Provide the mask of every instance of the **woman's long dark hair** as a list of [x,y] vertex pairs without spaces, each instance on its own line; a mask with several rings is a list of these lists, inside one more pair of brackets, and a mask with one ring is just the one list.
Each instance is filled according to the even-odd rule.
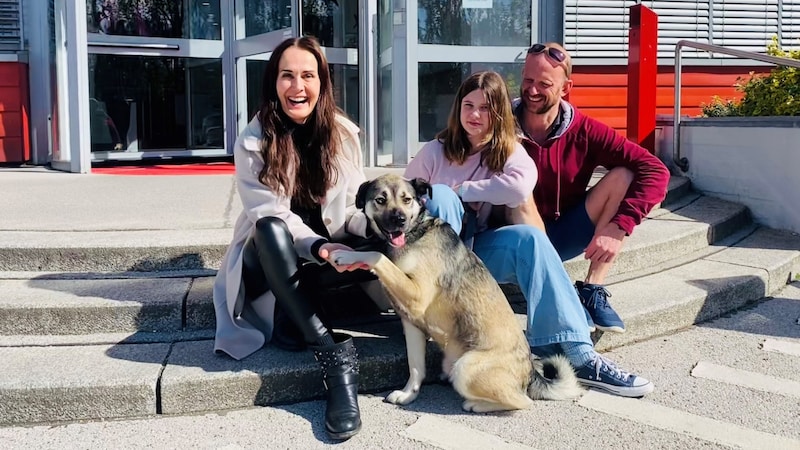
[[436,139],[443,143],[444,155],[452,163],[463,164],[473,149],[460,120],[462,99],[473,91],[479,89],[483,90],[490,110],[490,120],[489,131],[484,142],[480,144],[480,151],[483,152],[482,161],[489,169],[495,172],[502,172],[508,158],[512,153],[516,144],[515,120],[512,110],[507,87],[504,80],[498,73],[491,71],[475,72],[467,78],[461,85],[454,100],[450,113],[447,127],[436,135]]
[[[302,206],[312,206],[325,196],[326,192],[337,180],[338,172],[335,160],[339,149],[340,137],[336,122],[337,109],[335,103],[328,64],[316,39],[308,37],[286,39],[273,52],[263,76],[261,103],[258,115],[262,130],[261,153],[265,164],[259,175],[260,182],[275,191],[291,197]],[[316,58],[320,87],[318,101],[312,113],[302,127],[303,138],[296,140],[292,136],[292,131],[298,127],[286,115],[282,108],[276,87],[279,74],[279,64],[284,51],[294,46],[312,54]]]

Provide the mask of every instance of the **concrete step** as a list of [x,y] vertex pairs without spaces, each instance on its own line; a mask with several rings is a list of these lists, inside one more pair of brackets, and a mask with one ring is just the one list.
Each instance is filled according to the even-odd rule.
[[[682,197],[685,202],[678,201],[671,207],[656,209],[637,227],[632,235],[626,239],[623,250],[617,257],[610,274],[616,276],[668,261],[702,249],[727,237],[751,223],[751,218],[747,208],[739,204],[696,194]],[[565,267],[572,278],[578,280],[584,279],[590,263],[580,255],[565,262]]]
[[[113,273],[24,273],[17,275],[8,272],[0,282],[0,312],[9,319],[0,321],[0,335],[21,335],[25,336],[60,335],[62,343],[65,335],[87,335],[125,332],[149,334],[151,339],[157,339],[156,334],[209,329],[214,328],[214,314],[211,297],[213,279],[211,270],[195,269],[147,273],[132,271]],[[653,267],[663,267],[671,261],[685,264],[685,256],[709,251],[709,244],[729,236],[737,229],[745,229],[750,222],[746,209],[736,204],[707,197],[685,195],[674,211],[659,209],[639,227],[626,243],[611,275],[621,279],[623,275]],[[572,279],[582,279],[588,267],[587,261],[579,257],[566,262],[565,266]],[[509,296],[519,293],[515,286],[507,286],[503,288]],[[82,336],[79,342],[87,342]]]
[[[213,223],[200,223],[197,228],[144,229],[136,228],[126,230],[113,228],[69,230],[61,231],[45,228],[9,229],[0,234],[0,271],[21,272],[25,271],[81,273],[92,272],[146,272],[204,270],[214,270],[218,268],[232,234],[233,213],[241,209],[238,199],[225,213],[226,220]],[[688,178],[675,176],[671,178],[666,204],[677,202],[688,193],[690,184]],[[599,171],[594,182],[602,175]],[[181,213],[190,214],[182,209]]]
[[[322,389],[316,364],[309,352],[289,353],[268,346],[243,361],[234,361],[226,356],[213,354],[213,340],[198,337],[194,340],[166,343],[117,343],[94,345],[20,346],[0,347],[5,376],[0,377],[0,423],[15,424],[168,414],[180,414],[300,401],[321,396]],[[735,245],[690,263],[636,279],[610,285],[612,303],[626,321],[627,333],[598,335],[597,348],[603,350],[675,331],[725,314],[781,291],[800,268],[800,237],[795,234],[767,229],[759,229]],[[355,335],[361,363],[362,392],[377,392],[400,386],[405,382],[407,371],[402,330],[395,317],[375,322],[340,328]],[[440,366],[440,353],[429,343],[429,379],[433,380]],[[201,295],[200,285],[210,282],[208,278],[196,283],[198,301],[208,301],[209,291]],[[185,286],[188,282],[178,277],[175,284]]]

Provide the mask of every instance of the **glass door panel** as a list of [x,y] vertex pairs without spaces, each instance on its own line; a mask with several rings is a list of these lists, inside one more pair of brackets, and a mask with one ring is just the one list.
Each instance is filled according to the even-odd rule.
[[92,156],[93,160],[128,159],[171,156],[216,156],[226,154],[225,139],[223,68],[223,32],[226,20],[231,21],[228,2],[216,0],[86,0],[86,8],[89,78],[90,134]]

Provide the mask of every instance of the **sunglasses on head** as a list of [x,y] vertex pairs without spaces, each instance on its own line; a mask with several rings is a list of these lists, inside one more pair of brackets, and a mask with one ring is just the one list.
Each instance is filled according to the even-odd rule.
[[564,63],[566,56],[563,52],[555,48],[547,46],[543,44],[537,43],[532,46],[528,49],[527,54],[537,54],[542,53],[546,51],[546,55],[556,62],[559,63]]

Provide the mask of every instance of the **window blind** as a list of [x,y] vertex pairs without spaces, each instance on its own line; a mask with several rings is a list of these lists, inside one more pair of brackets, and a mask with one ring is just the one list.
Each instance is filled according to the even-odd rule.
[[[681,39],[716,44],[748,51],[764,53],[773,36],[777,36],[784,48],[800,49],[800,0],[642,0],[642,4],[652,9],[658,15],[659,31],[658,56],[662,58],[673,58],[675,44]],[[637,1],[609,0],[564,0],[564,43],[569,51],[579,58],[624,58],[628,56],[629,9]],[[683,51],[686,58],[711,58],[710,54],[687,48]]]
[[20,3],[16,0],[0,0],[0,51],[14,51],[22,49],[21,22],[21,18]]
[[713,0],[713,33],[712,44],[719,45],[755,52],[764,53],[767,45],[773,37],[779,35],[779,6],[780,0]]

